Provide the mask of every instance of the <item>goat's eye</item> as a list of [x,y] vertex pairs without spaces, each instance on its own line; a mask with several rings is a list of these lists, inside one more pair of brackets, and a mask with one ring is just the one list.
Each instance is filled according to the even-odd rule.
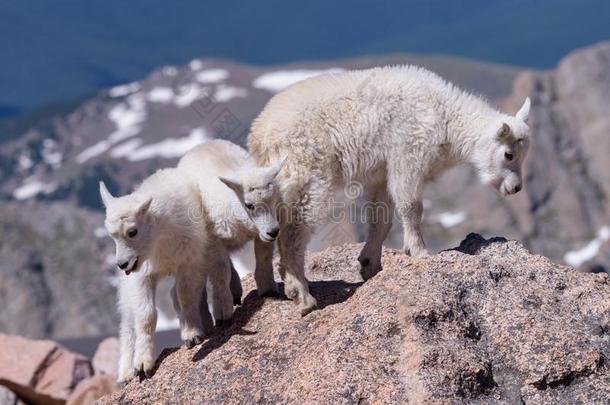
[[138,233],[137,229],[133,228],[129,230],[128,229],[127,235],[129,238],[133,238],[138,235],[136,234]]
[[515,158],[514,157],[513,153],[509,152],[505,152],[504,156],[507,161],[511,161]]
[[253,210],[254,209],[254,205],[250,203],[245,203],[245,207],[249,210]]

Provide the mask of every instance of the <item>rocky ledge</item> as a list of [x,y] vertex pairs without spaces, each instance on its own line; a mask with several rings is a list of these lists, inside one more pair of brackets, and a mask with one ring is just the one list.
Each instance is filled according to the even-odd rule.
[[234,323],[196,348],[167,349],[160,357],[155,375],[149,380],[131,382],[125,389],[105,398],[104,403],[152,403],[162,400],[179,403],[461,403],[604,403],[610,396],[610,283],[607,274],[580,273],[529,252],[516,242],[498,238],[486,240],[472,233],[458,248],[424,258],[412,258],[393,250],[384,250],[384,270],[364,284],[359,277],[356,260],[360,245],[343,245],[309,256],[309,275],[313,295],[318,298],[320,309],[301,319],[291,301],[257,298],[252,277],[244,279],[245,300],[236,313]]

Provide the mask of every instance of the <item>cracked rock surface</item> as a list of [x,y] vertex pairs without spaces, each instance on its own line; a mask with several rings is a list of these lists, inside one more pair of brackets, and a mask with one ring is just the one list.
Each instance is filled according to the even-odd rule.
[[321,308],[302,319],[291,301],[257,298],[252,277],[244,279],[244,304],[237,311],[232,325],[193,349],[168,349],[161,355],[155,375],[150,380],[133,381],[123,390],[105,398],[104,403],[150,403],[158,401],[172,401],[178,403],[269,403],[274,402],[327,403],[604,403],[610,396],[610,284],[607,274],[580,273],[528,252],[519,243],[498,238],[487,240],[471,233],[458,248],[429,257],[415,259],[389,249],[384,251],[382,272],[364,284],[359,277],[357,259],[361,245],[345,245],[331,248],[308,257],[308,276]]

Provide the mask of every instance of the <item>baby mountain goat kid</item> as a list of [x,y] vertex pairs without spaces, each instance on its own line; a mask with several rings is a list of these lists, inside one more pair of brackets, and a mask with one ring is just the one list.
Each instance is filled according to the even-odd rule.
[[[435,74],[418,67],[406,66],[372,69],[323,75],[300,82],[273,97],[253,124],[249,138],[250,152],[256,156],[259,164],[268,165],[287,159],[284,168],[277,177],[283,203],[291,209],[280,211],[280,231],[278,243],[280,254],[280,274],[284,277],[286,296],[300,301],[301,314],[306,314],[315,307],[316,301],[310,294],[304,272],[304,251],[314,228],[328,216],[328,203],[337,184],[355,181],[363,184],[371,202],[382,204],[398,214],[404,228],[404,252],[416,256],[426,254],[420,228],[422,209],[421,195],[425,184],[450,167],[466,161],[474,166],[482,182],[493,186],[504,195],[513,194],[522,189],[521,166],[529,146],[529,130],[526,124],[530,106],[529,98],[514,117],[497,111],[481,99],[458,89]],[[362,278],[368,279],[381,270],[381,246],[392,224],[385,218],[368,218],[369,230],[366,243],[359,257]]]
[[[230,271],[229,256],[219,256],[208,233],[198,188],[178,169],[163,169],[150,176],[131,194],[117,198],[113,197],[104,184],[100,182],[100,193],[106,209],[105,227],[115,242],[117,267],[125,273],[120,278],[118,295],[121,318],[120,329],[120,354],[118,382],[127,382],[141,371],[150,378],[155,362],[153,340],[156,324],[155,292],[157,283],[162,277],[172,275],[175,280],[172,296],[175,309],[180,319],[181,338],[189,348],[201,342],[212,326],[205,298],[206,279],[227,279],[226,275],[214,273]],[[231,292],[216,293],[227,297]],[[225,288],[229,289],[228,281]]]
[[[279,231],[276,211],[279,200],[279,192],[274,180],[282,165],[281,161],[270,167],[258,167],[254,158],[238,145],[222,140],[214,140],[193,148],[180,161],[178,166],[198,187],[202,194],[202,200],[210,226],[211,233],[219,242],[218,250],[223,250],[223,254],[228,254],[243,247],[249,240],[254,240],[256,255],[255,279],[259,296],[274,295],[276,290],[272,266],[273,241],[277,238]],[[220,296],[212,299],[214,310],[217,306],[216,301],[227,301]]]

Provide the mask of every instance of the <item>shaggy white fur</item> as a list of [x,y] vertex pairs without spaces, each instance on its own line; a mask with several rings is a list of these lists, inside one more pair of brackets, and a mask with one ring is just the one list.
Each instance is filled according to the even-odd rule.
[[206,217],[210,224],[211,235],[219,240],[220,244],[228,253],[241,249],[249,240],[254,240],[256,256],[255,278],[259,295],[274,295],[276,290],[271,263],[273,252],[273,243],[279,232],[276,210],[280,195],[274,180],[281,167],[282,162],[270,167],[259,167],[254,159],[244,149],[233,143],[222,140],[214,140],[196,147],[187,153],[179,162],[178,169],[183,171],[198,187],[201,194]]
[[211,327],[211,319],[204,300],[201,306],[207,277],[216,272],[229,272],[228,258],[217,256],[206,229],[199,190],[183,173],[176,169],[163,169],[150,176],[131,194],[116,198],[111,195],[104,184],[100,182],[100,193],[106,209],[105,225],[116,246],[116,260],[118,268],[124,271],[119,284],[120,342],[119,382],[126,382],[140,372],[150,376],[155,362],[153,339],[157,316],[155,305],[156,283],[164,276],[174,276],[175,283],[172,295],[175,308],[180,318],[181,337],[188,347],[200,343]]
[[[529,111],[529,98],[515,117],[497,111],[482,99],[463,91],[431,72],[414,66],[380,68],[323,75],[300,82],[272,98],[253,124],[249,138],[249,148],[261,165],[270,165],[287,157],[284,169],[277,176],[283,202],[288,208],[279,212],[281,230],[278,242],[280,253],[280,273],[284,279],[287,296],[299,300],[302,315],[315,308],[316,301],[310,294],[304,272],[304,253],[311,231],[327,217],[327,206],[335,186],[348,181],[357,181],[363,184],[371,201],[396,211],[404,228],[404,250],[407,254],[421,255],[426,253],[420,230],[422,210],[421,195],[424,184],[452,166],[467,161],[476,168],[482,182],[493,185],[504,195],[515,193],[521,189],[521,166],[527,152],[529,129],[525,122]],[[391,221],[369,218],[369,235],[359,258],[363,278],[368,279],[381,270],[381,246],[391,226]]]

